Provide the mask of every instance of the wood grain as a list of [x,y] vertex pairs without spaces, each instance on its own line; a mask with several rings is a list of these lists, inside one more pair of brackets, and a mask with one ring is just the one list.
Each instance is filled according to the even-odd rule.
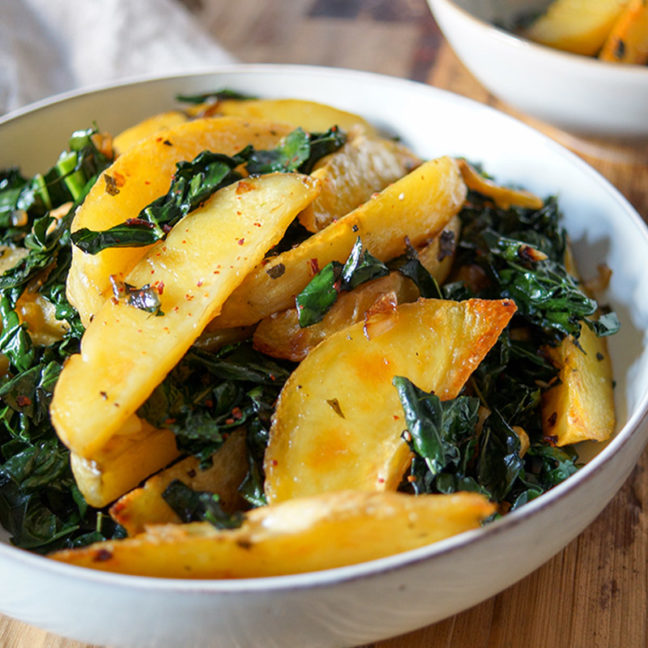
[[[409,634],[374,644],[371,648],[647,648],[648,639],[648,452],[644,452],[629,480],[605,510],[589,528],[549,562],[517,584],[485,602],[451,618]],[[423,0],[275,0],[271,3],[260,3],[256,0],[185,0],[218,39],[243,61],[301,63],[351,67],[418,79],[492,105],[530,123],[575,151],[617,186],[645,219],[648,215],[648,151],[637,147],[581,140],[526,118],[495,99],[474,80],[443,42]],[[60,638],[5,617],[0,617],[0,647],[5,648],[102,648]]]

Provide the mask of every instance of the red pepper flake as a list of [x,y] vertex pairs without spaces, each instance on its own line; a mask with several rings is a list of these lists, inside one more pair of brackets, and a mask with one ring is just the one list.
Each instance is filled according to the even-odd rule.
[[315,258],[311,258],[310,261],[310,268],[313,275],[316,275],[319,271],[320,270],[318,260]]
[[410,483],[417,481],[417,477],[414,475],[408,475],[407,477],[407,481]]
[[243,238],[242,238],[238,240],[238,244],[241,245],[243,245],[245,243],[245,239]]
[[261,226],[262,228],[262,224],[258,222],[254,222],[253,225],[260,228]]
[[232,415],[234,419],[239,420],[243,417],[243,413],[240,407],[234,407],[232,410]]
[[112,559],[113,555],[109,550],[102,548],[97,551],[94,555],[93,560],[95,562],[104,562]]
[[251,183],[244,180],[238,182],[238,184],[236,190],[236,194],[246,193],[255,189],[255,186]]
[[230,425],[234,424],[235,420],[234,418],[229,418],[225,420],[225,423],[228,425]]
[[271,464],[274,468],[275,467],[278,465],[278,461],[275,459],[274,458],[271,462]]
[[220,274],[220,270],[215,270],[214,269],[213,274]]
[[210,399],[206,399],[204,403],[205,405],[206,406],[210,408],[213,407],[213,401]]
[[163,281],[156,281],[153,285],[153,286],[159,295],[162,295],[164,291],[165,285]]
[[32,404],[32,402],[30,398],[24,395],[18,395],[16,399],[16,402],[19,407],[24,407],[28,406]]
[[186,240],[182,240],[182,244],[186,244],[188,242]]
[[149,185],[151,184],[150,181],[146,180],[144,182],[145,185]]
[[381,478],[377,478],[379,479],[377,480],[379,484],[385,483],[385,479],[380,477]]
[[119,300],[115,297],[111,297],[111,300],[114,305],[118,305],[119,304]]
[[107,400],[108,397],[107,392],[103,391],[100,391],[100,396],[101,396],[103,400]]
[[199,281],[198,281],[196,285],[197,287],[201,287],[203,285],[203,281],[201,280]]
[[192,301],[194,298],[194,296],[189,293],[188,292],[185,296],[185,299],[188,301]]
[[180,307],[176,306],[172,309],[176,312],[180,309],[178,308]]
[[393,420],[399,420],[400,417],[397,415],[393,415]]

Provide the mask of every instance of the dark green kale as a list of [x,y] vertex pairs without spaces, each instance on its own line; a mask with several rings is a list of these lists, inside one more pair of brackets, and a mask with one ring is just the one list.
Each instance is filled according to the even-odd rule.
[[541,330],[555,344],[567,335],[579,336],[581,322],[585,323],[599,335],[611,335],[618,330],[618,319],[611,312],[598,321],[592,318],[597,309],[597,303],[587,296],[574,277],[567,272],[564,266],[566,235],[559,223],[559,211],[555,198],[548,199],[543,207],[537,210],[515,207],[499,209],[475,192],[471,192],[467,205],[462,211],[462,236],[457,263],[470,263],[480,265],[488,280],[488,287],[473,296],[488,298],[512,298],[518,307],[518,317],[524,318],[528,324]]
[[238,100],[251,100],[259,98],[230,89],[221,89],[214,91],[192,95],[186,95],[180,94],[176,95],[176,100],[180,102],[192,104],[201,104],[209,101]]
[[[0,197],[3,243],[26,249],[27,255],[0,277],[0,351],[8,361],[9,367],[0,380],[0,523],[10,532],[13,544],[39,552],[74,546],[112,536],[118,532],[109,518],[89,509],[77,488],[69,464],[69,452],[59,441],[49,421],[49,408],[55,383],[67,357],[77,351],[83,329],[76,312],[65,297],[65,281],[71,260],[69,228],[74,211],[110,160],[94,146],[92,136],[96,129],[76,132],[70,140],[69,150],[61,154],[56,165],[45,174],[24,180],[15,170],[0,175]],[[16,312],[16,303],[26,289],[34,291],[54,305],[56,317],[66,323],[67,329],[61,340],[47,346],[36,345]],[[69,202],[73,204],[60,220],[50,217],[49,211]]]
[[193,348],[153,393],[138,411],[139,415],[158,427],[167,427],[175,433],[178,446],[186,453],[195,455],[207,465],[211,456],[222,444],[226,434],[240,427],[245,427],[247,434],[249,472],[241,489],[244,497],[256,506],[264,502],[262,460],[275,401],[294,365],[286,363],[279,363],[256,351],[247,342],[225,347],[213,353]]
[[189,212],[195,209],[216,191],[237,181],[244,177],[235,169],[243,164],[251,175],[275,172],[295,172],[308,173],[317,160],[341,147],[346,140],[346,135],[336,127],[323,134],[309,134],[298,128],[283,139],[276,149],[260,151],[248,146],[232,156],[204,151],[190,162],[179,162],[167,193],[143,209],[136,218],[130,219],[105,231],[93,231],[87,228],[81,228],[72,234],[72,242],[86,253],[95,254],[109,247],[136,247],[149,245],[164,238],[174,225]]
[[343,291],[349,291],[361,284],[389,273],[389,268],[382,262],[369,253],[358,237],[346,262],[342,264],[336,261],[332,261],[316,274],[306,287],[298,294],[295,301],[299,317],[299,323],[301,327],[309,326],[320,321],[336,301],[339,293]]
[[417,493],[439,492],[446,493],[465,490],[481,492],[501,505],[501,509],[515,508],[543,493],[577,470],[577,455],[571,448],[557,448],[543,434],[540,411],[542,391],[557,377],[557,371],[543,352],[543,348],[556,344],[567,335],[579,336],[581,321],[599,329],[599,334],[611,334],[619,325],[614,314],[591,320],[598,306],[565,270],[565,233],[559,222],[560,216],[555,198],[548,199],[542,209],[498,208],[478,193],[472,192],[461,214],[463,231],[454,267],[477,265],[483,270],[484,281],[474,287],[461,282],[448,283],[441,288],[444,298],[460,300],[475,297],[491,299],[512,298],[519,309],[512,321],[471,377],[462,396],[442,403],[435,394],[426,394],[405,379],[397,378],[395,384],[405,412],[408,429],[405,436],[415,455],[406,487]]
[[[459,491],[479,492],[500,505],[503,510],[514,508],[536,497],[577,471],[576,454],[568,449],[559,449],[546,444],[541,437],[536,437],[527,452],[520,456],[522,444],[519,433],[498,409],[492,410],[480,423],[480,399],[472,396],[462,396],[442,402],[435,394],[422,391],[405,378],[397,377],[394,382],[405,413],[407,429],[403,436],[415,454],[406,486],[415,493],[451,493]],[[517,420],[525,418],[518,413]]]
[[163,498],[183,522],[206,521],[218,529],[231,529],[240,527],[244,519],[241,513],[228,514],[222,508],[218,494],[194,490],[179,480],[175,480],[170,483],[162,494]]

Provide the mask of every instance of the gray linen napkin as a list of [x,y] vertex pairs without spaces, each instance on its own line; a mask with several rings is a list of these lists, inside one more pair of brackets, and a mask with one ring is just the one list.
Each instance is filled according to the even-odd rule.
[[187,9],[174,0],[0,0],[0,114],[62,91],[95,86],[109,81],[149,74],[197,72],[219,64],[236,62],[234,58],[214,40]]

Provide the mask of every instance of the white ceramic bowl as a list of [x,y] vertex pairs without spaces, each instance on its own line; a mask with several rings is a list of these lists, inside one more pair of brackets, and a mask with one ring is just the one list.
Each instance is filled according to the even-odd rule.
[[648,66],[627,65],[605,62],[556,50],[520,38],[494,25],[512,26],[514,17],[530,9],[547,7],[549,0],[427,0],[442,31],[459,58],[481,83],[496,96],[525,113],[575,134],[605,138],[637,140],[648,138]]
[[648,233],[642,221],[620,194],[590,167],[551,140],[507,116],[469,100],[416,83],[359,72],[289,66],[239,66],[196,76],[158,79],[106,88],[89,94],[73,95],[17,113],[0,122],[0,168],[19,163],[28,171],[45,168],[66,142],[68,132],[96,121],[102,129],[115,131],[145,116],[172,107],[175,93],[193,93],[227,87],[270,97],[296,96],[327,102],[364,115],[379,126],[396,133],[423,155],[456,154],[481,162],[499,180],[518,182],[541,194],[558,193],[583,274],[592,274],[597,263],[605,260],[613,270],[608,298],[622,319],[622,332],[611,340],[619,424],[615,438],[575,476],[518,511],[489,526],[411,552],[355,566],[302,575],[233,581],[200,581],[155,579],[102,573],[63,565],[0,543],[0,611],[59,634],[102,645],[135,647],[222,648],[234,647],[351,646],[406,632],[459,612],[491,596],[530,573],[566,545],[592,521],[625,481],[646,442],[645,418],[648,407],[648,351],[644,342],[648,331]]

